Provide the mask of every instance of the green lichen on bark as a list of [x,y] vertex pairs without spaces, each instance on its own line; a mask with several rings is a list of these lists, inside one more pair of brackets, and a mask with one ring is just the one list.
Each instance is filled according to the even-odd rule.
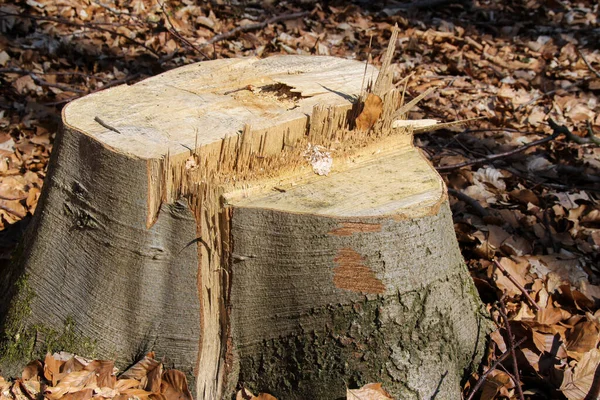
[[40,324],[32,324],[28,322],[31,312],[31,303],[35,297],[35,293],[28,284],[27,275],[23,275],[15,284],[16,294],[11,303],[3,328],[2,336],[0,340],[0,370],[4,374],[10,376],[18,375],[23,366],[33,359],[43,359],[46,353],[52,353],[56,351],[64,351],[88,357],[95,357],[95,343],[91,339],[77,335],[75,323],[71,317],[67,317],[59,330]]

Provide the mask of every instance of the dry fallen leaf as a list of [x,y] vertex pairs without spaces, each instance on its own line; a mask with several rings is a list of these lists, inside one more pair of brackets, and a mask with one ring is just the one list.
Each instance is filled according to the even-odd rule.
[[31,380],[39,380],[44,374],[44,368],[42,364],[39,360],[34,360],[28,364],[24,369],[21,376],[24,381]]
[[150,353],[136,363],[123,373],[121,377],[126,378],[135,379],[140,381],[144,389],[153,393],[155,392],[159,392],[161,383],[162,368],[162,364],[154,359],[154,353]]
[[188,388],[187,380],[183,372],[175,370],[168,370],[163,373],[160,392],[169,400],[192,400],[193,398]]
[[140,389],[141,383],[141,382],[135,379],[128,378],[124,378],[122,379],[118,379],[116,383],[114,388],[120,392],[123,392],[130,389]]
[[373,93],[369,93],[365,101],[363,110],[357,118],[356,121],[356,128],[361,131],[366,131],[372,128],[372,127],[376,122],[379,118],[383,110],[383,102],[381,98]]
[[45,358],[44,363],[44,376],[48,381],[52,382],[52,386],[56,386],[61,372],[61,368],[65,363],[65,361],[57,359],[52,354],[48,353]]
[[[600,393],[597,392],[598,388],[594,394],[589,392],[596,377],[600,372],[598,368],[600,361],[600,350],[593,349],[584,354],[582,358],[574,368],[565,370],[563,381],[559,390],[570,400],[597,399]],[[590,397],[587,397],[589,393]]]
[[56,400],[61,398],[68,393],[75,393],[87,389],[94,389],[98,387],[97,385],[96,374],[94,371],[81,370],[79,371],[72,372],[62,378],[59,383],[55,386],[47,388],[45,396],[46,397],[51,400]]
[[244,388],[236,393],[236,400],[276,400],[278,399],[269,394],[265,393],[261,393],[257,396],[255,396],[247,389]]
[[584,354],[597,347],[599,340],[600,331],[594,322],[587,321],[581,321],[569,332],[567,339],[567,351],[569,356],[577,360],[581,360]]
[[97,383],[100,388],[106,387],[112,389],[115,387],[116,379],[115,373],[116,373],[114,366],[114,361],[102,360],[95,360],[88,364],[85,368],[85,370],[92,371],[96,374],[97,378]]
[[488,376],[483,386],[481,395],[480,400],[490,400],[495,399],[498,393],[505,397],[509,397],[509,390],[514,388],[514,383],[508,374],[498,370],[493,370]]
[[150,400],[152,396],[157,396],[150,392],[146,391],[142,389],[129,389],[124,391],[119,395],[114,398],[114,400],[128,400],[133,399],[146,400]]
[[382,387],[381,383],[371,383],[365,385],[359,389],[347,389],[347,400],[394,400]]
[[90,388],[88,388],[76,392],[70,393],[68,393],[61,397],[61,400],[88,400],[92,398],[94,394],[94,390]]

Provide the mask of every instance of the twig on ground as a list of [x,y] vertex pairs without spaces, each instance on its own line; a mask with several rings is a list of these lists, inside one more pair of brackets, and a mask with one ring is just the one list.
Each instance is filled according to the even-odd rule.
[[600,145],[600,138],[594,134],[592,125],[591,120],[588,120],[586,123],[587,128],[589,137],[590,140],[596,144]]
[[107,10],[114,14],[119,16],[124,15],[130,16],[129,12],[121,11],[102,3],[98,0],[93,0],[93,4],[94,3]]
[[526,290],[497,260],[492,261],[500,271],[517,287],[528,300],[533,307],[538,311],[541,311],[541,307],[534,301]]
[[600,138],[592,134],[589,138],[584,138],[574,135],[565,125],[558,125],[555,121],[550,118],[547,122],[553,130],[553,134],[544,138],[540,139],[519,147],[512,150],[487,156],[457,164],[445,166],[436,167],[437,172],[443,172],[477,164],[490,162],[499,159],[511,156],[522,152],[529,148],[551,141],[557,138],[560,134],[564,134],[568,140],[571,140],[579,144],[586,144],[592,142],[600,145]]
[[524,174],[520,171],[515,168],[508,166],[503,166],[498,169],[505,170],[518,177],[528,182],[532,182],[530,189],[534,189],[538,186],[546,187],[554,189],[563,190],[574,190],[583,191],[600,192],[600,188],[593,187],[589,186],[567,185],[536,180],[529,176]]
[[[509,349],[503,353],[485,373],[481,375],[476,384],[467,398],[467,400],[472,400],[474,396],[485,381],[488,375],[497,368],[499,364],[511,354]],[[522,338],[514,344],[514,347],[517,347],[523,343],[526,339],[526,337]]]
[[453,196],[462,201],[463,201],[472,207],[481,217],[485,217],[489,215],[489,211],[485,208],[476,200],[462,192],[448,187],[448,193]]
[[0,68],[0,73],[13,73],[23,75],[27,75],[33,73],[37,75],[50,75],[63,76],[67,75],[74,76],[78,76],[86,78],[95,78],[101,80],[106,80],[106,78],[99,77],[94,75],[77,71],[60,71],[40,72],[30,71],[25,69],[13,67],[6,68]]
[[582,52],[578,49],[577,50],[578,55],[582,58],[584,62],[590,71],[596,75],[596,77],[600,78],[600,72],[599,72],[595,69],[592,66],[585,57]]
[[243,26],[239,26],[231,30],[215,36],[206,42],[201,45],[203,47],[211,45],[221,41],[229,39],[235,37],[238,33],[261,29],[270,24],[293,19],[300,18],[306,16],[310,14],[310,12],[298,12],[296,13],[284,14],[277,16],[271,18],[259,23],[245,25]]
[[548,122],[550,126],[554,131],[565,135],[567,139],[572,141],[578,144],[585,144],[594,143],[600,146],[600,137],[595,136],[592,131],[588,127],[588,133],[590,133],[589,137],[580,137],[572,133],[567,127],[563,125],[559,125],[551,119],[549,119]]
[[446,166],[436,167],[436,170],[440,172],[449,171],[467,166],[484,163],[511,156],[522,152],[529,148],[548,142],[555,139],[557,137],[562,133],[555,130],[553,134],[544,138],[529,143],[512,150],[505,152],[483,157],[476,159],[457,164],[451,165]]
[[185,45],[197,52],[207,60],[210,58],[198,47],[182,36],[176,29],[164,7],[164,2],[158,2],[164,15],[166,20],[170,26],[168,29],[169,33],[174,37]]
[[517,388],[517,392],[520,400],[524,400],[524,396],[521,385],[520,379],[520,375],[518,367],[515,349],[514,343],[514,339],[507,314],[506,307],[504,300],[504,294],[499,300],[500,307],[499,311],[504,321],[508,336],[509,351],[510,351],[512,359],[514,378],[514,382]]
[[66,92],[70,92],[82,94],[87,93],[83,90],[74,88],[67,85],[65,85],[58,83],[51,83],[39,78],[36,74],[32,73],[27,74],[32,78],[35,83],[41,86],[48,87],[53,87],[61,90]]
[[389,17],[394,15],[402,11],[410,9],[420,9],[434,7],[438,7],[447,4],[455,3],[458,4],[462,4],[462,1],[454,0],[418,0],[405,4],[399,4],[394,7],[387,8],[382,11],[383,14]]

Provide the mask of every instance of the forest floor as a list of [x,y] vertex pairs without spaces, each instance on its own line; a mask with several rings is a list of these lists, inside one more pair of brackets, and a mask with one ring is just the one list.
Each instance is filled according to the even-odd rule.
[[[600,162],[600,5],[592,0],[418,1],[413,4],[389,1],[321,2],[306,0],[275,1],[109,0],[4,0],[0,6],[0,258],[9,259],[36,207],[64,104],[74,99],[118,84],[130,84],[182,65],[211,59],[282,54],[330,55],[372,62],[379,66],[394,23],[401,28],[394,68],[396,82],[408,76],[407,92],[409,99],[434,88],[411,114],[412,119],[433,118],[444,122],[481,117],[465,126],[416,136],[416,144],[427,154],[448,185],[458,240],[480,295],[499,328],[491,335],[488,354],[480,371],[475,371],[464,387],[465,398],[597,399],[600,393]],[[36,389],[34,377],[45,375],[41,362],[33,362],[20,381],[0,381],[1,395],[18,393],[32,395]],[[59,355],[46,360],[46,378],[62,389],[46,391],[49,398],[59,398],[63,389],[80,381],[52,375],[52,365],[62,362]],[[121,383],[122,394],[135,389],[141,398],[150,394],[147,375],[130,376],[139,383]],[[182,394],[175,371],[157,375],[172,393]],[[106,364],[86,364],[80,370],[113,372]],[[148,356],[143,365],[157,367]],[[103,397],[119,395],[114,390]]]

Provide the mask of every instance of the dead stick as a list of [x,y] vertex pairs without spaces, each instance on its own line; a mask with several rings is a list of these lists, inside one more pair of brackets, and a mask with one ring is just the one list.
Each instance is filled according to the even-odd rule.
[[[494,363],[478,380],[476,384],[470,394],[467,398],[467,400],[472,400],[474,396],[484,382],[487,377],[492,371],[496,369],[499,364],[510,355],[510,350],[506,350]],[[527,339],[524,337],[514,344],[515,347],[517,347],[523,343]]]
[[499,301],[500,307],[499,311],[505,323],[506,328],[509,340],[509,349],[511,354],[513,367],[514,376],[514,380],[520,400],[524,400],[524,396],[521,385],[519,369],[518,368],[514,343],[514,338],[511,329],[509,320],[507,315],[506,306],[504,302],[504,294]]
[[600,138],[594,134],[592,125],[591,120],[588,120],[586,123],[590,140],[596,144],[600,145]]
[[600,141],[600,139],[595,136],[588,138],[582,138],[572,134],[566,126],[562,125],[558,125],[555,121],[550,118],[548,122],[550,126],[553,130],[553,134],[544,138],[532,142],[512,150],[505,152],[483,157],[457,164],[447,166],[435,167],[438,172],[448,171],[480,163],[484,163],[511,156],[519,153],[529,148],[548,142],[557,138],[560,134],[564,134],[569,140],[572,140],[579,144],[589,143],[591,140],[596,144],[596,140]]
[[101,119],[97,116],[94,119],[95,123],[96,122],[105,128],[120,134],[122,133],[117,129],[110,125],[106,123]]
[[445,166],[435,167],[438,172],[449,171],[476,164],[485,163],[499,159],[511,156],[522,152],[529,148],[551,141],[557,138],[562,132],[555,131],[552,135],[546,137],[519,147],[515,149],[509,151],[488,156],[472,160],[457,164]]
[[67,85],[65,85],[58,83],[51,83],[44,80],[40,78],[36,75],[33,73],[29,73],[29,74],[35,83],[41,86],[48,87],[52,87],[57,88],[63,91],[76,93],[83,94],[86,92],[84,91],[79,89],[73,88]]
[[541,311],[541,307],[534,301],[526,290],[497,260],[492,261],[500,271],[519,289],[528,300],[537,310],[537,311]]
[[176,29],[164,7],[164,3],[159,2],[162,11],[166,19],[170,26],[168,30],[170,34],[183,43],[197,52],[204,57],[205,60],[210,58],[198,47],[182,36]]
[[109,11],[114,14],[119,16],[123,15],[132,16],[126,11],[121,11],[104,4],[98,0],[94,0],[93,2],[103,8]]
[[205,43],[200,46],[204,47],[218,42],[229,39],[235,36],[241,32],[248,32],[248,31],[261,29],[270,24],[283,21],[299,18],[306,16],[310,14],[310,12],[296,12],[298,13],[293,13],[276,16],[259,23],[245,25],[234,28],[234,29],[215,36]]
[[542,98],[546,96],[549,96],[561,90],[567,91],[573,88],[583,84],[586,80],[581,80],[583,81],[576,82],[569,85],[563,88],[559,88],[542,93],[542,94],[535,97],[527,102],[520,105],[514,110],[517,111],[531,104],[536,102]]
[[[108,88],[114,86],[126,83],[137,78],[142,74],[138,73],[119,79],[111,81],[99,88],[97,88],[87,93],[88,94],[94,93]],[[69,98],[54,102],[42,103],[47,106],[53,106],[62,104],[67,103],[82,96],[74,96]]]
[[600,72],[599,72],[595,69],[592,66],[584,56],[580,50],[578,48],[577,51],[578,55],[582,58],[584,62],[590,71],[596,75],[596,77],[600,78]]
[[563,134],[568,138],[566,139],[573,141],[578,144],[583,144],[594,143],[600,146],[600,138],[594,135],[592,131],[589,130],[590,136],[586,138],[575,135],[564,125],[559,125],[551,119],[548,120],[549,124],[553,130]]
[[481,217],[485,217],[489,215],[489,211],[486,209],[475,199],[456,189],[448,188],[448,193],[458,199],[463,201],[472,207]]

